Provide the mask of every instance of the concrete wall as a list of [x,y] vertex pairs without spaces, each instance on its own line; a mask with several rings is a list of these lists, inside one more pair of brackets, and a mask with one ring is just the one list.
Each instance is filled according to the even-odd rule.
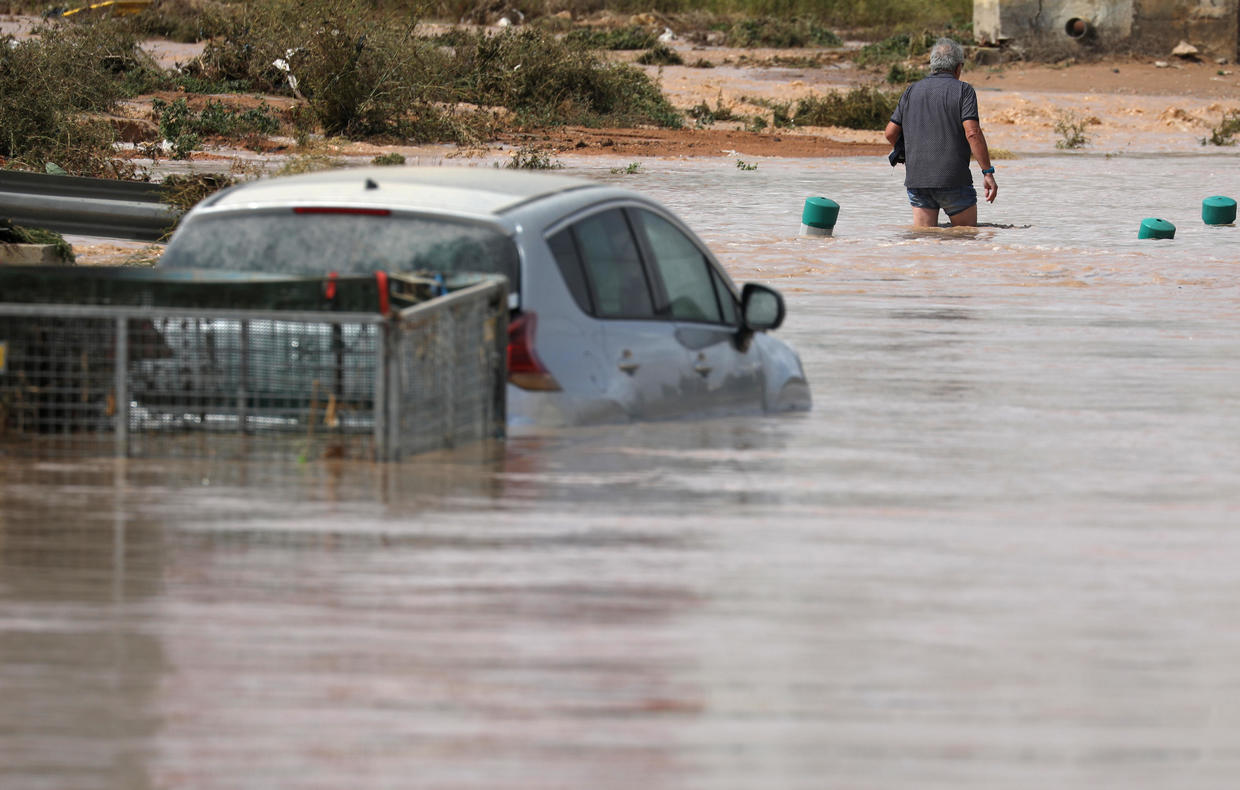
[[1237,56],[1237,38],[1240,28],[1238,24],[1236,0],[1138,0],[1133,27],[1133,43],[1148,49],[1162,47],[1167,51],[1182,39],[1202,49],[1209,56],[1233,59]]
[[974,0],[974,35],[980,41],[991,43],[1013,42],[1028,43],[1073,40],[1064,28],[1074,19],[1086,20],[1092,27],[1091,34],[1080,42],[1104,48],[1132,48],[1164,56],[1182,39],[1194,44],[1208,56],[1236,58],[1240,22],[1237,16],[1238,0]]

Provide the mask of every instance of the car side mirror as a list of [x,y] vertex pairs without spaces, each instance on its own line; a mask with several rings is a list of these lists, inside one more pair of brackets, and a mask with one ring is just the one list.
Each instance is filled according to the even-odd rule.
[[742,324],[744,329],[751,332],[774,330],[782,324],[786,313],[784,302],[781,294],[772,288],[754,283],[746,283],[743,287],[741,297]]

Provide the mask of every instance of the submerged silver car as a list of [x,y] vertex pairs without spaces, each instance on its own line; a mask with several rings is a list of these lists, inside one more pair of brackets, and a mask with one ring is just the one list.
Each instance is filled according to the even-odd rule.
[[464,272],[499,273],[509,278],[510,296],[508,413],[510,426],[557,425],[810,408],[810,390],[797,353],[767,333],[782,324],[786,308],[779,292],[755,283],[738,290],[702,241],[664,207],[636,192],[563,175],[480,168],[387,168],[340,170],[247,183],[209,197],[185,216],[158,265],[163,269],[224,270],[298,275],[409,272],[449,275]]

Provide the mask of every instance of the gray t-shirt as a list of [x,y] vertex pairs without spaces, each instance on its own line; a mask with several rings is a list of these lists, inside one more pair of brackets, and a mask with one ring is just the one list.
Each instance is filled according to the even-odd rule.
[[939,188],[969,186],[973,184],[969,166],[970,150],[962,125],[965,120],[979,120],[976,93],[972,86],[955,78],[952,73],[939,72],[914,83],[903,94],[890,120],[901,126],[906,155],[906,171],[905,186],[911,188]]

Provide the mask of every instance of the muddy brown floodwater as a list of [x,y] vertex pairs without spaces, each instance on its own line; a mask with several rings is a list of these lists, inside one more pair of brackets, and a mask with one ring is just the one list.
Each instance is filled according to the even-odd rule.
[[[630,185],[667,202],[709,241],[738,281],[765,280],[783,289],[791,312],[780,334],[801,352],[816,398],[812,413],[550,431],[387,466],[342,462],[280,465],[0,458],[0,787],[8,789],[285,788],[864,788],[1226,788],[1240,772],[1240,635],[1233,623],[1240,589],[1240,286],[1235,228],[1201,225],[1200,199],[1235,192],[1235,153],[1172,155],[1032,155],[1000,163],[1000,197],[976,231],[911,231],[899,178],[880,158],[755,160],[758,170],[738,170],[733,157],[644,161],[641,173],[616,175],[625,158],[570,158],[569,171]],[[801,202],[810,195],[833,196],[843,207],[834,239],[797,239]],[[1180,228],[1173,241],[1136,240],[1144,216],[1168,218]]]

